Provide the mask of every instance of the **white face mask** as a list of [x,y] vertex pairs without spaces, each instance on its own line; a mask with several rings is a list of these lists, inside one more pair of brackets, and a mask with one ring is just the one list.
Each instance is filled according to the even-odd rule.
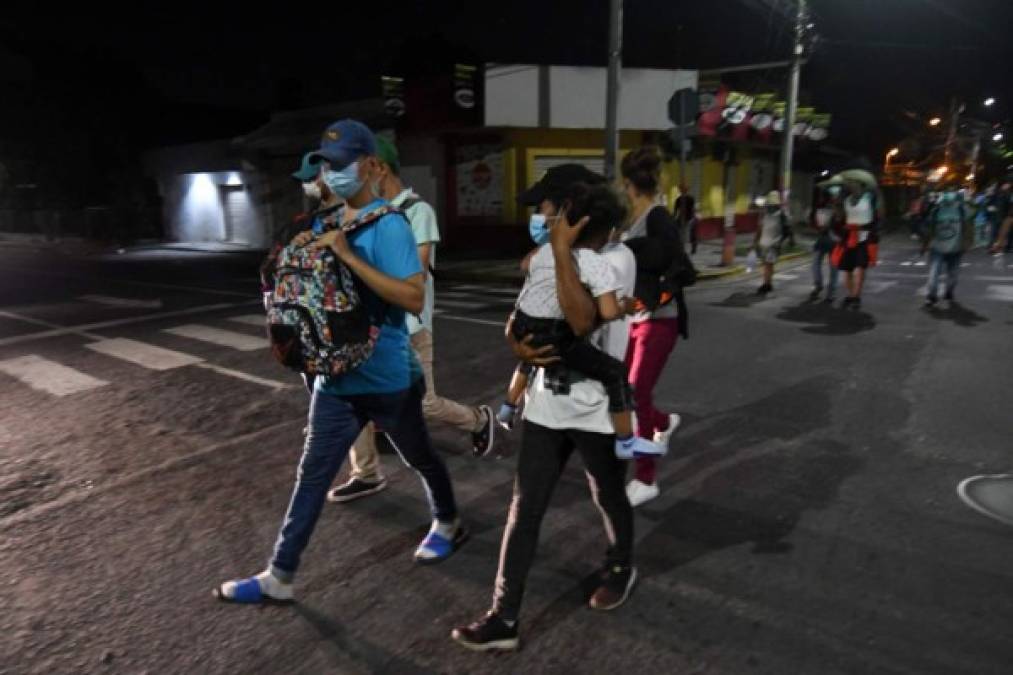
[[305,196],[311,199],[320,200],[322,199],[322,192],[319,184],[315,182],[307,182],[302,184],[303,189]]

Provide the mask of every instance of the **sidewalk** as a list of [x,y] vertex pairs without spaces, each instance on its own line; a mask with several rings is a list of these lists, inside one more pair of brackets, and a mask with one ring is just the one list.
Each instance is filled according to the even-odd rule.
[[[452,253],[442,254],[437,266],[436,275],[438,281],[481,283],[497,283],[516,286],[521,286],[525,277],[519,266],[520,258],[468,259],[454,259]],[[746,257],[754,239],[753,233],[737,234],[735,264],[728,266],[721,266],[723,241],[719,239],[700,241],[696,254],[691,257],[699,275],[699,281],[707,281],[737,275],[746,271]],[[797,246],[787,251],[779,258],[780,262],[791,260],[808,254],[812,248],[812,241],[796,234]]]

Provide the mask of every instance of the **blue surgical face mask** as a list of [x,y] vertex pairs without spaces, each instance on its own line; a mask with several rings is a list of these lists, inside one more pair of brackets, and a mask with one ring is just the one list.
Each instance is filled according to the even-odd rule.
[[344,199],[348,199],[359,193],[365,181],[359,178],[359,171],[358,162],[353,162],[340,171],[334,171],[329,169],[324,169],[322,176],[325,183],[334,194]]
[[546,216],[542,214],[536,213],[531,216],[529,223],[529,233],[535,244],[540,246],[548,242],[550,237]]
[[836,185],[827,188],[828,194],[832,197],[836,197],[840,195],[841,191],[841,187]]

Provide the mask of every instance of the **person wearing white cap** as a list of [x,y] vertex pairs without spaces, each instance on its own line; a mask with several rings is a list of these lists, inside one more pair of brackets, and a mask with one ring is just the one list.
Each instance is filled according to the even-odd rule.
[[782,201],[778,191],[771,191],[766,197],[763,205],[764,211],[760,219],[754,240],[753,246],[762,265],[763,283],[756,292],[761,295],[765,295],[773,290],[772,283],[774,267],[779,255],[781,243],[787,235],[788,229],[787,217],[782,207]]

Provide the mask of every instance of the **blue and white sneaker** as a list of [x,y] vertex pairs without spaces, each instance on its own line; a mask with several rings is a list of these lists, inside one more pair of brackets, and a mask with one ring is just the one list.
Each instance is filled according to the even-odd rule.
[[624,439],[617,438],[615,444],[615,452],[617,457],[625,460],[634,459],[635,457],[644,456],[656,457],[665,455],[667,452],[667,446],[663,446],[643,438],[636,436],[631,436]]

